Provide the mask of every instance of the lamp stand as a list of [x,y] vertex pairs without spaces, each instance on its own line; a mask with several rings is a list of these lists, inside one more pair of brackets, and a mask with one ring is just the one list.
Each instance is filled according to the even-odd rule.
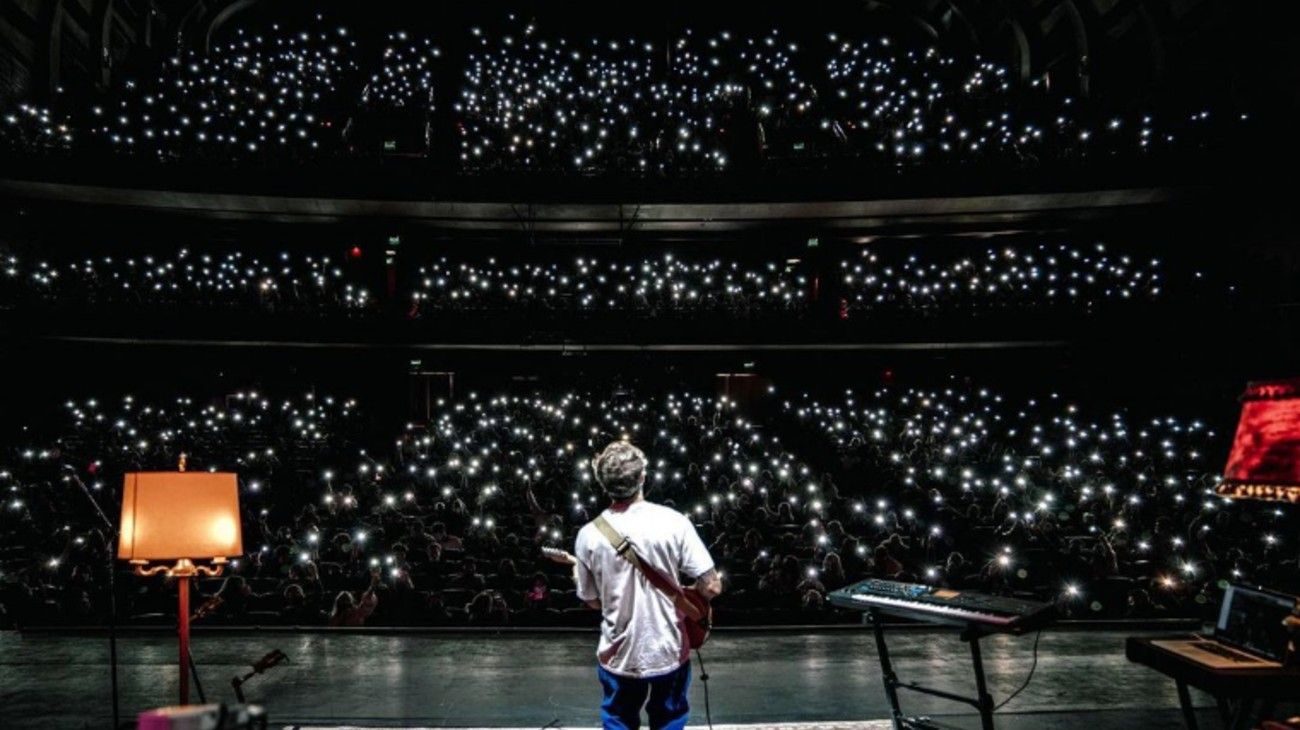
[[179,648],[179,685],[180,705],[189,705],[189,660],[190,656],[189,641],[190,632],[189,607],[190,578],[186,576],[177,577],[178,585],[178,626]]
[[190,580],[196,576],[213,577],[222,575],[224,559],[216,559],[213,567],[195,565],[190,559],[179,559],[174,565],[146,567],[144,561],[132,561],[137,576],[149,576],[161,574],[177,579],[178,600],[179,682],[179,705],[189,705],[189,680],[192,660],[189,647],[190,621],[189,602]]

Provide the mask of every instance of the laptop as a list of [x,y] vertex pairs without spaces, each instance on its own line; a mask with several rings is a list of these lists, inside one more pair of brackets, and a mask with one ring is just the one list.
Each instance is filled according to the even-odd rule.
[[1230,583],[1225,591],[1213,635],[1184,639],[1156,640],[1153,645],[1212,669],[1256,669],[1281,668],[1289,638],[1282,621],[1294,611],[1296,597]]

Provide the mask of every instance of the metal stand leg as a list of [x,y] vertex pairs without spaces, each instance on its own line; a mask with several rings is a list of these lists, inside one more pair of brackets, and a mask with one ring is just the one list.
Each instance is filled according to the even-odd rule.
[[189,671],[191,676],[201,704],[206,704],[206,697],[200,679],[196,664],[193,658],[192,651],[187,651]]
[[116,565],[111,544],[108,550],[109,561],[107,579],[109,594],[109,614],[108,619],[110,678],[111,684],[113,729],[118,730],[120,725],[119,689],[118,684],[117,625],[118,620],[117,593],[115,583],[115,577]]
[[1219,712],[1220,719],[1224,727],[1230,727],[1233,720],[1233,708],[1229,700],[1220,696],[1214,696],[1216,706]]
[[994,730],[993,711],[993,699],[988,692],[983,667],[978,634],[968,639],[974,668],[977,692],[977,706],[981,719],[982,730]]
[[1273,717],[1276,709],[1276,700],[1270,699],[1264,699],[1261,704],[1257,716],[1262,722]]
[[64,478],[76,484],[91,506],[105,528],[107,569],[107,585],[109,593],[109,612],[108,619],[109,653],[113,730],[119,730],[120,721],[117,640],[118,609],[117,604],[117,592],[115,584],[116,562],[113,546],[120,534],[114,524],[106,515],[93,495],[71,466],[64,465],[64,469],[69,471]]
[[1194,711],[1186,683],[1180,680],[1176,683],[1180,705],[1186,726],[1190,730],[1198,730],[1198,726]]
[[881,665],[884,688],[892,713],[891,717],[894,730],[902,730],[904,721],[898,698],[897,689],[898,680],[892,668],[881,622],[880,617],[875,611],[868,611],[867,614],[873,628],[878,656]]
[[885,646],[885,632],[884,627],[880,625],[880,614],[868,609],[867,617],[871,622],[871,629],[876,633],[876,656],[880,656],[880,678],[884,680],[885,690],[885,696],[889,701],[889,708],[893,722],[894,730],[901,730],[904,725],[904,717],[902,717],[902,708],[898,707],[898,675],[893,673],[893,666],[889,660],[889,647]]
[[1247,698],[1239,699],[1234,713],[1233,720],[1230,726],[1231,730],[1248,730],[1251,726],[1252,711],[1255,703],[1253,699]]
[[[979,642],[986,633],[976,626],[970,625],[961,634],[961,639],[969,644],[976,683],[977,696],[972,698],[910,682],[900,681],[893,670],[884,636],[883,626],[879,614],[872,610],[867,610],[867,616],[873,628],[878,656],[880,661],[885,692],[891,708],[893,727],[897,730],[918,727],[917,722],[904,717],[899,704],[898,689],[905,689],[972,706],[979,712],[982,730],[994,730],[994,700],[988,690]],[[1180,692],[1185,693],[1185,687],[1180,686]],[[1191,725],[1191,730],[1196,730],[1195,725]]]

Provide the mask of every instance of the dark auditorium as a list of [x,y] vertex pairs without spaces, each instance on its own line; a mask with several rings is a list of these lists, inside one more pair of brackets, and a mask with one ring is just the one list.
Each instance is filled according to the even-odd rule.
[[1300,4],[1256,0],[892,0],[595,2],[591,0],[0,0],[0,372],[0,666],[0,728],[26,730],[1300,730],[1300,208],[1291,198],[1300,158]]

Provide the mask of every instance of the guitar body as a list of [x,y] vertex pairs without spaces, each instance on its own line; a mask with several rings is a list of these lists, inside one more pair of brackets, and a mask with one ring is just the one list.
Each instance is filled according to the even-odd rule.
[[706,643],[709,637],[712,626],[712,608],[708,600],[694,590],[686,589],[679,594],[678,607],[683,615],[683,624],[688,645],[691,650],[698,649]]
[[[692,650],[697,649],[707,642],[712,626],[712,607],[708,600],[692,589],[679,588],[664,578],[654,569],[637,562],[637,566],[653,584],[673,597],[674,605],[683,617],[683,624],[688,646]],[[559,549],[542,546],[541,551],[545,557],[555,562],[566,565],[573,565],[577,561],[571,554]]]

